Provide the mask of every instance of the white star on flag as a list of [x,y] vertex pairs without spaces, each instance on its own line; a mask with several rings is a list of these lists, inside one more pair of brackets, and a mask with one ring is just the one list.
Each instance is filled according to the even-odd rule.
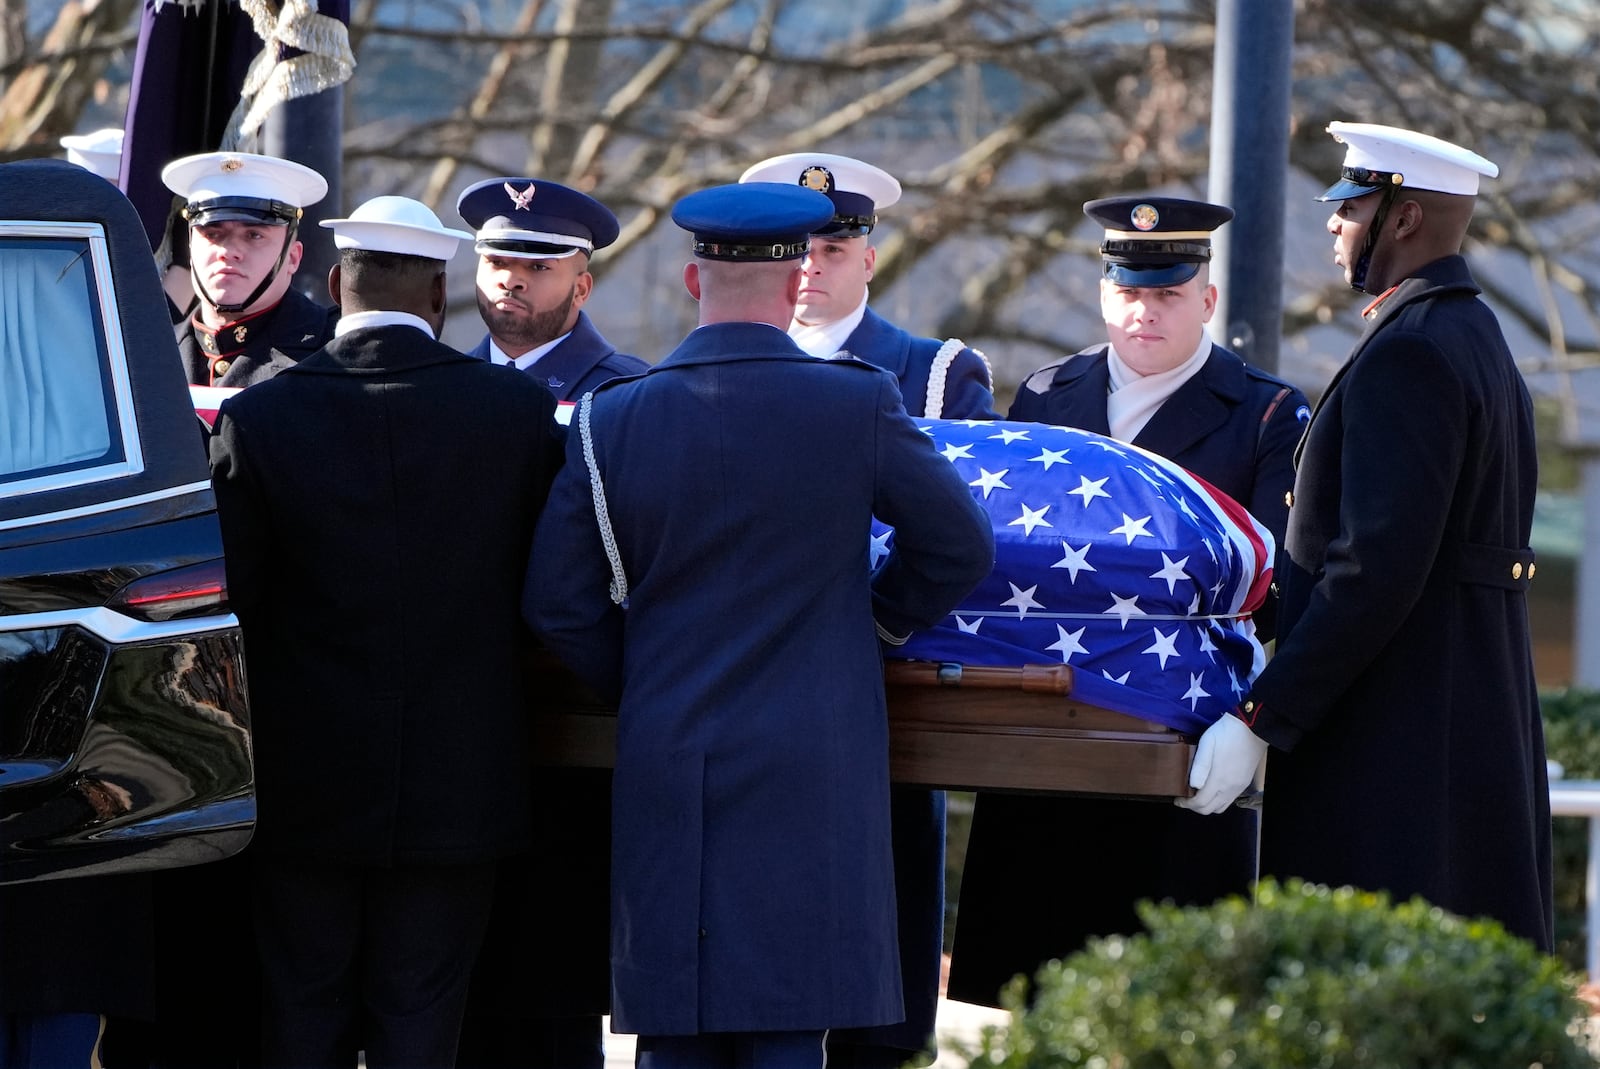
[[941,452],[946,459],[952,462],[959,458],[972,459],[971,444],[957,445],[948,442]]
[[1053,527],[1051,523],[1043,518],[1050,508],[1048,504],[1037,510],[1031,510],[1024,502],[1021,506],[1023,514],[1018,518],[1011,521],[1008,526],[1023,526],[1025,536],[1030,535],[1036,526]]
[[1164,579],[1167,583],[1169,595],[1174,592],[1176,582],[1186,580],[1188,577],[1184,570],[1190,557],[1186,556],[1175,562],[1163,551],[1161,555],[1163,563],[1162,569],[1148,577],[1154,579]]
[[1087,627],[1081,627],[1075,632],[1068,633],[1064,626],[1057,624],[1058,634],[1058,641],[1044,648],[1047,650],[1057,651],[1061,653],[1063,664],[1069,663],[1071,656],[1075,653],[1088,654],[1088,650],[1079,642]]
[[1182,696],[1182,700],[1189,700],[1192,712],[1196,707],[1199,699],[1210,696],[1209,692],[1201,688],[1202,674],[1191,673],[1191,681],[1188,691]]
[[967,634],[977,634],[983,622],[983,617],[977,617],[969,622],[959,615],[955,615],[956,620],[959,632]]
[[891,529],[871,538],[869,569],[876,569],[879,565],[890,553],[888,545],[893,533]]
[[1148,615],[1142,609],[1138,608],[1137,603],[1139,599],[1137,595],[1125,598],[1112,592],[1114,604],[1111,608],[1103,610],[1102,615],[1115,615],[1121,618],[1121,625],[1124,630],[1129,619],[1132,615]]
[[979,478],[968,483],[969,486],[981,487],[983,493],[983,497],[987,499],[991,491],[996,488],[1011,489],[1010,485],[1004,482],[1004,478],[1008,473],[1010,469],[1003,469],[996,473],[992,473],[980,467],[980,474]]
[[1131,671],[1124,672],[1120,677],[1113,677],[1109,671],[1103,669],[1102,674],[1106,679],[1119,685],[1126,685],[1131,675]]
[[998,434],[988,436],[992,439],[999,439],[1004,444],[1008,445],[1017,440],[1029,440],[1030,436],[1029,432],[1025,430],[1006,430],[1002,429]]
[[1170,635],[1162,633],[1159,628],[1153,628],[1154,640],[1152,645],[1140,653],[1156,655],[1160,661],[1160,667],[1164,670],[1168,657],[1178,657],[1176,649],[1176,640],[1180,632],[1176,627]]
[[1033,595],[1038,588],[1037,584],[1025,590],[1019,588],[1016,584],[1008,582],[1013,594],[1012,598],[1000,603],[1005,606],[1017,607],[1019,620],[1025,618],[1028,608],[1043,609],[1043,605],[1033,599]]
[[992,420],[988,420],[966,419],[966,420],[957,421],[960,425],[968,428],[972,428],[993,426],[996,421]]
[[1211,639],[1208,625],[1202,624],[1197,627],[1199,646],[1200,651],[1207,654],[1210,661],[1214,664],[1216,659],[1214,655],[1218,648]]
[[1108,452],[1118,456],[1127,456],[1126,452],[1120,449],[1109,440],[1101,439],[1095,439],[1087,443],[1099,447]]
[[1146,516],[1136,520],[1123,512],[1123,525],[1110,529],[1109,534],[1123,534],[1126,538],[1126,544],[1131,545],[1135,537],[1154,537],[1154,535],[1144,528],[1151,520],[1153,516]]
[[1081,495],[1085,509],[1095,497],[1103,497],[1110,498],[1110,494],[1102,489],[1109,477],[1091,481],[1087,476],[1080,476],[1080,486],[1067,492],[1071,494]]
[[1065,568],[1070,570],[1070,581],[1075,584],[1079,571],[1086,571],[1093,572],[1097,570],[1094,566],[1087,563],[1087,554],[1093,543],[1087,543],[1080,549],[1074,550],[1065,539],[1061,541],[1063,556],[1061,560],[1051,565],[1051,569]]
[[1068,464],[1072,463],[1066,457],[1067,450],[1050,450],[1042,448],[1039,455],[1028,459],[1032,462],[1042,463],[1046,472],[1056,463]]

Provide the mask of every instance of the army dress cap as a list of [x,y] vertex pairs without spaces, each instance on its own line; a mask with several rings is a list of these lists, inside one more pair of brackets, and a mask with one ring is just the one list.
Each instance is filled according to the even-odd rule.
[[1477,195],[1481,176],[1497,177],[1498,165],[1468,149],[1432,136],[1392,126],[1334,121],[1326,130],[1347,148],[1340,179],[1315,199],[1322,201],[1337,201],[1361,197],[1392,185],[1458,195]]
[[853,158],[829,153],[811,152],[785,154],[764,160],[747,169],[740,179],[741,183],[759,182],[794,183],[824,194],[835,204],[835,215],[817,234],[836,236],[860,236],[869,233],[875,224],[877,210],[894,205],[900,198],[902,190],[898,181],[882,169]]
[[104,128],[85,134],[64,136],[58,141],[66,152],[67,161],[82,167],[112,182],[116,182],[119,178],[124,132],[121,128]]
[[1101,249],[1104,278],[1122,287],[1156,287],[1177,285],[1189,281],[1212,256],[1211,233],[1234,217],[1233,210],[1224,206],[1173,197],[1139,196],[1096,199],[1083,205],[1085,215],[1105,228]]
[[327,191],[327,181],[314,170],[294,162],[269,156],[237,152],[216,152],[183,157],[164,166],[161,179],[170,190],[187,201],[184,213],[191,227],[226,221],[241,221],[282,227],[299,221],[304,207],[320,201]]
[[427,206],[411,198],[387,195],[373,198],[360,205],[348,218],[325,220],[319,225],[334,230],[335,246],[340,249],[357,249],[414,256],[446,262],[454,255],[460,241],[473,239],[470,233],[445,227]]
[[590,253],[613,243],[621,230],[617,218],[609,209],[589,195],[559,184],[527,177],[497,177],[470,185],[458,197],[457,210],[466,224],[477,232],[475,250],[478,254],[530,259],[556,259],[574,255],[580,251]]
[[798,259],[807,253],[810,236],[834,216],[834,203],[823,194],[796,184],[753,182],[718,186],[695,192],[679,200],[671,212],[674,223],[693,234],[695,255],[710,260],[758,262]]

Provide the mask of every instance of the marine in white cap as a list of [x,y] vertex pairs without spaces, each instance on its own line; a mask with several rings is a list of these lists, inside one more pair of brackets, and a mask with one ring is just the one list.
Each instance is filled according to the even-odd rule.
[[217,152],[184,157],[163,167],[162,180],[184,203],[194,303],[178,319],[175,330],[191,385],[241,387],[270,377],[321,346],[331,335],[338,310],[321,307],[290,287],[304,249],[296,234],[304,208],[325,196],[328,184],[317,172],[294,162],[251,153]]
[[470,358],[434,338],[446,312],[446,265],[471,234],[443,226],[430,208],[407,197],[371,199],[342,219],[327,220],[340,255],[328,281],[344,311],[336,338],[275,378],[237,393],[222,404],[210,455],[234,605],[250,633],[252,709],[274,728],[255,751],[262,807],[252,871],[263,978],[262,1065],[336,1066],[357,1032],[375,1064],[454,1065],[468,977],[483,934],[498,858],[527,843],[533,829],[519,618],[522,583],[535,522],[562,455],[552,396],[524,375]]
[[1481,179],[1498,174],[1494,163],[1464,148],[1414,131],[1370,124],[1332,123],[1328,131],[1347,146],[1341,177],[1321,198],[1338,204],[1327,225],[1347,281],[1372,295],[1366,330],[1320,400],[1301,444],[1279,584],[1282,590],[1277,651],[1239,705],[1201,736],[1189,778],[1197,794],[1182,804],[1204,813],[1221,812],[1249,784],[1268,749],[1260,866],[1263,875],[1389,892],[1397,901],[1417,895],[1455,914],[1492,917],[1548,953],[1552,945],[1549,801],[1543,738],[1531,656],[1526,592],[1536,570],[1529,538],[1538,475],[1531,399],[1494,314],[1484,302],[1461,251]]
[[907,411],[914,416],[953,418],[993,418],[992,374],[986,356],[956,339],[921,338],[888,322],[869,307],[869,284],[875,271],[876,249],[869,238],[877,223],[879,210],[899,202],[901,184],[885,170],[853,158],[827,152],[800,152],[771,157],[748,168],[739,181],[797,184],[825,194],[835,206],[835,216],[811,238],[795,314],[789,333],[802,349],[822,359],[845,353],[889,371],[898,377]]
[[[1471,214],[1481,178],[1498,176],[1498,166],[1475,152],[1432,136],[1390,126],[1334,121],[1327,131],[1348,147],[1339,179],[1316,199],[1339,204],[1328,226],[1338,239],[1335,256],[1353,289],[1377,295],[1403,276],[1408,263],[1458,250]],[[1438,236],[1428,249],[1412,247],[1396,259],[1399,243],[1387,243],[1379,250],[1380,239],[1389,231],[1415,236],[1425,208],[1431,217],[1426,233]],[[1401,219],[1389,219],[1397,204],[1414,206],[1401,209]],[[1373,258],[1381,259],[1375,274]]]

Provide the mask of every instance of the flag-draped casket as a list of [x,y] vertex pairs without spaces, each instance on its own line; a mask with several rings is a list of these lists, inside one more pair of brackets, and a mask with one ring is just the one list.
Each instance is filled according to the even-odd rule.
[[[996,564],[990,576],[943,623],[913,636],[890,657],[974,665],[1070,664],[1074,699],[1157,722],[1185,733],[1198,733],[1235,704],[1265,660],[1250,617],[1270,586],[1274,539],[1242,506],[1167,459],[1091,432],[1039,424],[925,419],[918,421],[989,513],[996,537]],[[893,531],[879,525],[873,534],[873,566],[883,561],[892,543]]]

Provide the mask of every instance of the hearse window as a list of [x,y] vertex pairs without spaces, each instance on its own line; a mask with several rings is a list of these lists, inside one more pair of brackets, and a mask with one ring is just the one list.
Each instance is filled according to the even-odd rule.
[[0,228],[0,422],[0,497],[116,477],[140,469],[122,335],[110,289],[104,234],[98,224],[9,223]]

